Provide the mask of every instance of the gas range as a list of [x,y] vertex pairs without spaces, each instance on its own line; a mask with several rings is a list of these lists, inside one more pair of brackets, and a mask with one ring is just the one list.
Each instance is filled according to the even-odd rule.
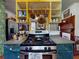
[[38,33],[34,34],[36,33],[31,34],[33,33],[29,34],[29,35],[26,41],[24,41],[21,45],[21,51],[34,52],[49,52],[55,50],[56,50],[56,44],[50,39],[49,34],[49,33],[42,34]]

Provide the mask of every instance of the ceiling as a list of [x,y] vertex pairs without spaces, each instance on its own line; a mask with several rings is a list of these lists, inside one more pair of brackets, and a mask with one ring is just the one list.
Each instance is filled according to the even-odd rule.
[[[15,1],[17,0],[5,0],[5,5],[6,9],[7,9],[12,12],[15,13],[16,13],[16,2]],[[79,0],[68,0],[70,1],[66,0],[62,0],[62,11],[69,7],[71,5],[76,2],[79,2]]]

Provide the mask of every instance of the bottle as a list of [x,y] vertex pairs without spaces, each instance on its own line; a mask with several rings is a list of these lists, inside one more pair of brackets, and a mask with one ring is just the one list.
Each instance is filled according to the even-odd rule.
[[55,19],[53,19],[53,22],[55,22]]
[[20,10],[19,12],[19,17],[23,16],[22,15],[22,12]]

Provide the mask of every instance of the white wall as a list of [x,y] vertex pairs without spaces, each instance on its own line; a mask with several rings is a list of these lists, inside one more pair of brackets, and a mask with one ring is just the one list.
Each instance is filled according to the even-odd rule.
[[8,18],[13,17],[15,17],[17,15],[13,13],[8,10],[4,11],[8,14]]
[[79,0],[62,0],[62,10],[64,10],[68,8],[68,7],[74,3],[75,3],[79,2]]

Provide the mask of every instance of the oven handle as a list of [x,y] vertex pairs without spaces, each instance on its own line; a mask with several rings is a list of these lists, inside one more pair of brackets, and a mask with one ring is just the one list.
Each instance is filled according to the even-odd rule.
[[32,52],[39,53],[50,52],[52,51],[57,52],[56,50],[45,51],[43,50],[30,50],[32,51],[24,50],[19,50],[22,52]]

